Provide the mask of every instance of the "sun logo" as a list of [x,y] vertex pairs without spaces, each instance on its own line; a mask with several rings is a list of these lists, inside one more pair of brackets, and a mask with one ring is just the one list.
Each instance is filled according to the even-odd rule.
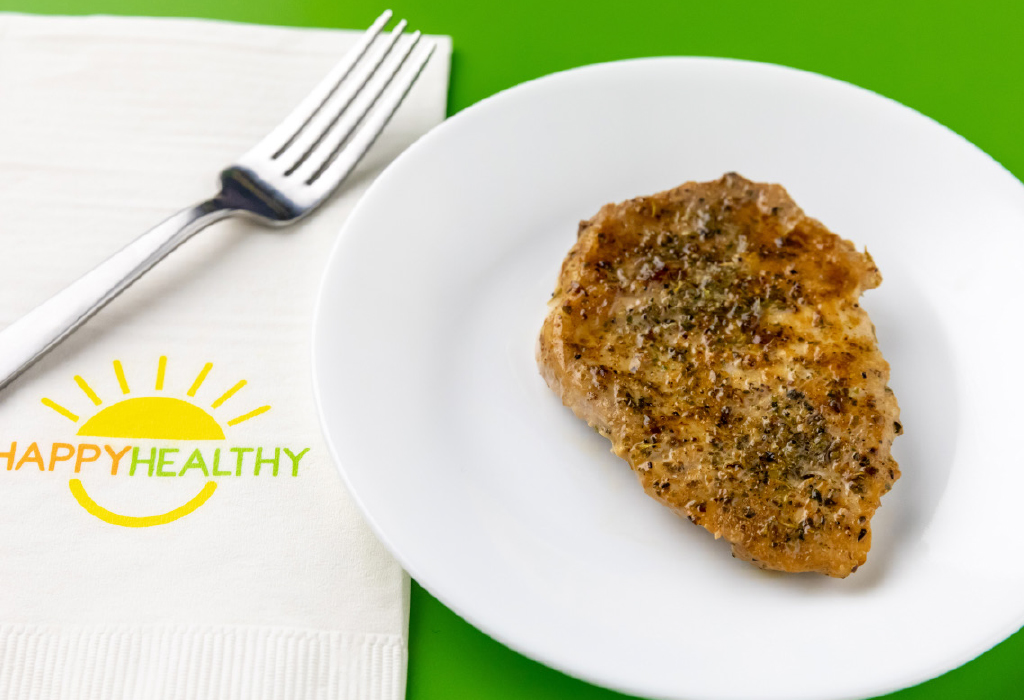
[[[213,440],[225,439],[224,432],[217,420],[204,409],[190,401],[163,395],[130,397],[101,409],[78,428],[77,436],[140,439]],[[212,402],[210,408],[216,410],[220,408],[248,383],[241,379]],[[185,394],[190,399],[194,399],[213,366],[206,362]],[[74,381],[94,406],[102,406],[104,402],[83,377],[76,375]],[[49,398],[43,398],[42,403],[70,421],[78,423],[81,417]],[[227,420],[226,426],[234,426],[269,411],[271,406],[265,405]],[[123,396],[129,396],[131,392],[121,361],[113,360],[113,369]],[[167,361],[166,356],[161,356],[158,362],[154,390],[161,393],[164,389]]]
[[[103,400],[82,376],[74,375],[74,381],[95,407],[104,406],[85,421],[69,409],[49,398],[40,399],[43,404],[68,420],[80,425],[76,435],[86,437],[191,441],[224,440],[225,436],[221,423],[207,410],[194,401],[213,367],[212,362],[204,365],[182,398],[163,395],[168,358],[162,356],[158,359],[153,394],[133,396],[121,361],[113,360],[113,368],[122,396],[127,397],[105,406]],[[145,527],[169,523],[191,513],[207,501],[216,489],[216,482],[209,480],[198,494],[183,505],[165,513],[148,516],[131,516],[115,513],[99,505],[86,491],[80,479],[71,478],[69,484],[72,494],[85,511],[106,522],[126,527]],[[218,396],[209,406],[214,411],[220,409],[248,383],[241,379]],[[232,427],[270,411],[271,406],[265,405],[225,420],[225,425]],[[205,463],[201,469],[206,473]]]

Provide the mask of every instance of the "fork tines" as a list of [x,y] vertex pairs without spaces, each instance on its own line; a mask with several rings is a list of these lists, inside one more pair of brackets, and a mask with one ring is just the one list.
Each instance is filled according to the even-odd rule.
[[331,189],[352,170],[383,129],[423,70],[434,50],[433,43],[419,51],[414,58],[410,59],[420,42],[420,31],[405,35],[406,21],[401,19],[389,33],[380,34],[393,16],[390,9],[379,16],[357,43],[279,126],[241,160],[258,160],[262,172],[270,164],[276,176],[319,189]]

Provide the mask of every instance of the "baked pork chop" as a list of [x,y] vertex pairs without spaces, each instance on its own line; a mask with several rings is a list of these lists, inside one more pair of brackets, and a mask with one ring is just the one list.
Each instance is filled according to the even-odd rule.
[[612,450],[629,463],[649,495],[732,544],[733,555],[767,569],[845,577],[865,562],[871,541],[871,517],[900,474],[889,448],[901,430],[897,400],[888,385],[889,367],[877,347],[874,326],[857,301],[863,291],[879,286],[882,279],[870,256],[804,214],[780,185],[753,183],[734,173],[715,181],[685,184],[672,190],[603,207],[592,219],[580,223],[578,239],[565,260],[538,345],[538,362],[546,382],[576,414],[612,441]]

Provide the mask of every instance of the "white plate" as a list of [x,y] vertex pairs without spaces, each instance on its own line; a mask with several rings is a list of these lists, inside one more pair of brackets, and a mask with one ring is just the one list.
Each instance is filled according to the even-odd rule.
[[[499,94],[455,116],[408,150],[373,185],[347,223],[327,266],[314,327],[314,372],[323,425],[341,472],[382,541],[425,588],[481,630],[534,659],[590,681],[635,694],[672,698],[855,698],[891,691],[952,669],[1006,637],[1024,622],[1024,559],[1020,537],[1024,467],[1020,445],[1024,375],[1018,368],[1024,337],[1024,188],[1009,173],[964,139],[906,107],[848,84],[787,68],[728,60],[668,58],[599,65],[553,75]],[[757,181],[781,182],[806,212],[873,253],[886,281],[865,296],[901,404],[906,433],[894,448],[904,474],[877,514],[869,563],[848,579],[766,573],[730,557],[729,547],[646,497],[628,468],[546,388],[534,364],[535,342],[561,260],[574,240],[577,223],[605,203],[662,190],[689,180],[712,179],[731,169]]]

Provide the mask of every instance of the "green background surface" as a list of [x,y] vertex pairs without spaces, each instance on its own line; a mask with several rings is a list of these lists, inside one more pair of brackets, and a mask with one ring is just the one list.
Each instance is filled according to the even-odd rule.
[[[454,48],[449,113],[456,112],[497,91],[538,76],[584,64],[641,56],[668,55],[724,56],[777,63],[821,73],[866,87],[917,109],[970,139],[1020,178],[1024,175],[1024,2],[875,1],[839,4],[810,0],[775,2],[736,0],[731,2],[651,1],[630,2],[533,0],[493,3],[486,0],[400,0],[391,7],[421,31],[453,36]],[[475,629],[413,584],[408,700],[536,698],[595,700],[622,696],[575,680],[514,653]],[[205,17],[275,25],[358,28],[367,26],[385,6],[377,0],[0,0],[0,10],[68,14],[125,14]],[[887,697],[900,700],[1024,698],[1024,632],[1020,632],[974,661],[939,678]],[[871,650],[850,649],[851,673],[871,673]],[[779,655],[798,674],[800,661]],[[841,645],[842,626],[828,633]]]

